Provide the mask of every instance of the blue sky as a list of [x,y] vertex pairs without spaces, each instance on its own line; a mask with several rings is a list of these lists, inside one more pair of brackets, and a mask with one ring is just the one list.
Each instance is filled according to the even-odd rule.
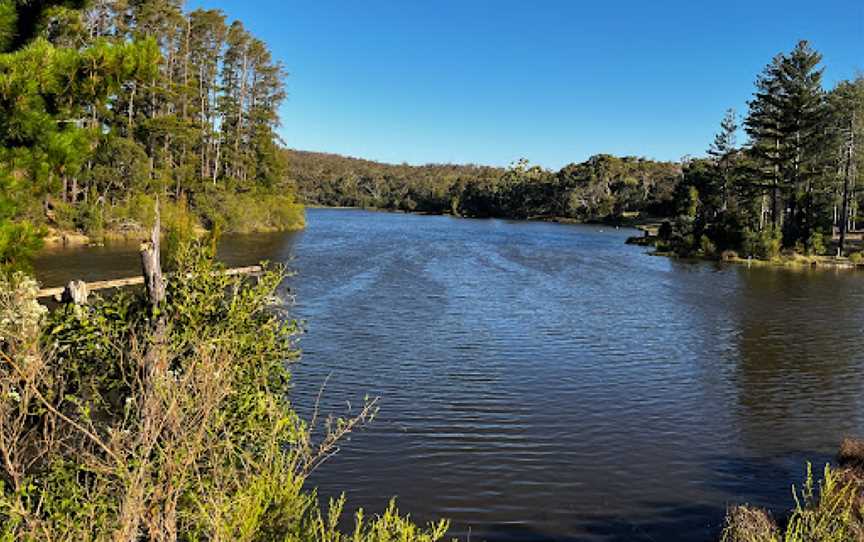
[[505,165],[521,157],[552,169],[602,152],[674,160],[686,154],[699,155],[706,149],[726,108],[733,107],[743,114],[757,74],[775,53],[790,50],[799,39],[808,39],[823,54],[827,86],[864,70],[864,0],[733,0],[706,2],[699,0],[648,1],[506,0],[193,0],[187,7],[220,8],[267,42],[289,70],[289,97],[282,110],[282,135],[288,147],[337,153],[396,163],[454,162]]

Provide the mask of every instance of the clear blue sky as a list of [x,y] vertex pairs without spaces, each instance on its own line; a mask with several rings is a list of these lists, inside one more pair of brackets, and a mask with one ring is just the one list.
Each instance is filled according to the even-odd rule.
[[282,110],[282,136],[291,148],[339,153],[389,162],[449,162],[505,165],[521,157],[553,169],[600,152],[675,160],[686,154],[703,154],[726,108],[733,107],[743,114],[757,74],[775,53],[790,50],[799,38],[808,39],[823,53],[827,86],[864,70],[864,0],[676,0],[672,1],[480,0],[192,0],[188,7],[220,8],[267,42],[289,70],[289,98]]

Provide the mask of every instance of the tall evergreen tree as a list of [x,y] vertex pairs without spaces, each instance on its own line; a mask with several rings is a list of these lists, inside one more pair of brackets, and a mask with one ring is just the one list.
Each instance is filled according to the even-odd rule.
[[816,207],[824,202],[822,187],[818,186],[820,130],[821,118],[824,113],[824,93],[822,87],[822,69],[818,67],[823,56],[812,49],[807,41],[800,41],[782,63],[781,78],[781,105],[782,115],[781,131],[783,138],[781,149],[785,178],[794,191],[790,203],[792,221],[790,236],[793,241],[802,240],[807,244],[816,227]]
[[[780,97],[781,91],[781,65],[784,57],[778,54],[756,79],[756,91],[752,100],[748,102],[749,112],[744,124],[746,131],[750,138],[750,151],[754,158],[757,166],[752,183],[757,188],[768,193],[770,200],[770,210],[768,210],[772,227],[779,227],[781,220],[781,192],[783,188],[781,179],[782,159],[780,147],[782,139],[782,114]],[[763,205],[760,215],[760,225],[764,225],[766,210]]]
[[721,123],[720,130],[715,136],[708,153],[714,160],[717,166],[720,185],[719,191],[721,200],[719,211],[724,212],[728,209],[732,165],[737,149],[737,140],[738,122],[737,115],[734,109],[728,109]]
[[[792,246],[798,241],[809,243],[811,234],[816,230],[816,207],[824,203],[822,187],[818,185],[818,151],[820,136],[820,120],[823,104],[821,57],[806,41],[800,41],[789,55],[777,55],[757,79],[755,97],[749,104],[750,110],[744,124],[751,142],[750,150],[758,167],[755,183],[770,192],[772,226],[784,225],[785,231],[785,242]],[[781,204],[787,211],[782,215]]]

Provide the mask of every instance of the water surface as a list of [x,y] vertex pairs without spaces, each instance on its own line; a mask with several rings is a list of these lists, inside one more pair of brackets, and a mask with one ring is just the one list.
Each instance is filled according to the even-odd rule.
[[[261,259],[288,262],[298,274],[288,282],[297,299],[295,314],[306,322],[303,362],[295,368],[295,402],[306,413],[325,379],[324,410],[339,414],[360,404],[365,395],[380,396],[381,416],[312,477],[324,498],[346,491],[350,507],[381,511],[392,496],[418,521],[449,517],[455,534],[476,540],[701,541],[717,538],[727,504],[744,501],[782,511],[791,503],[790,484],[801,479],[805,461],[825,462],[835,451],[843,435],[864,433],[864,351],[860,343],[864,314],[864,276],[844,271],[809,272],[685,263],[652,256],[623,242],[633,232],[600,227],[449,218],[317,209],[308,211],[308,229],[302,234],[228,237],[219,251],[229,264],[249,264]],[[45,284],[126,276],[137,271],[136,246],[116,246],[103,249],[48,252],[36,265]]]

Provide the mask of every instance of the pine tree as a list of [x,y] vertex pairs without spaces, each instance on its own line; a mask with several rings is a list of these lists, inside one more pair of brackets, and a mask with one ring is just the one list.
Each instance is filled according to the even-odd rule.
[[[773,228],[779,227],[781,219],[781,172],[782,164],[781,147],[782,135],[781,131],[782,115],[780,99],[781,89],[780,73],[783,56],[778,54],[757,78],[754,99],[748,102],[749,112],[744,124],[746,131],[750,138],[750,152],[758,165],[751,183],[755,188],[768,192],[770,196],[770,219]],[[760,224],[765,222],[760,216]],[[764,208],[760,215],[765,216]]]
[[812,49],[806,41],[800,41],[790,55],[784,58],[781,67],[781,130],[783,141],[781,153],[785,177],[794,190],[790,203],[793,222],[792,239],[808,242],[817,225],[815,207],[819,204],[818,167],[821,116],[824,112],[824,93],[822,89],[822,69],[818,68],[823,56]]
[[[754,184],[770,191],[772,227],[785,226],[785,243],[792,246],[798,241],[809,243],[810,237],[816,230],[816,208],[824,203],[823,190],[818,184],[819,164],[820,118],[823,113],[824,98],[821,84],[822,70],[818,68],[822,56],[813,50],[806,41],[800,41],[789,55],[777,55],[757,79],[755,97],[749,104],[750,110],[744,124],[750,139],[750,152],[758,166],[758,173]],[[788,220],[783,221],[780,206],[784,202],[787,209]]]
[[729,194],[731,181],[730,176],[734,156],[737,151],[737,138],[738,124],[737,115],[734,109],[728,109],[721,123],[720,132],[717,133],[708,153],[714,160],[717,166],[719,179],[721,184],[719,191],[721,199],[720,212],[725,212],[728,206]]

